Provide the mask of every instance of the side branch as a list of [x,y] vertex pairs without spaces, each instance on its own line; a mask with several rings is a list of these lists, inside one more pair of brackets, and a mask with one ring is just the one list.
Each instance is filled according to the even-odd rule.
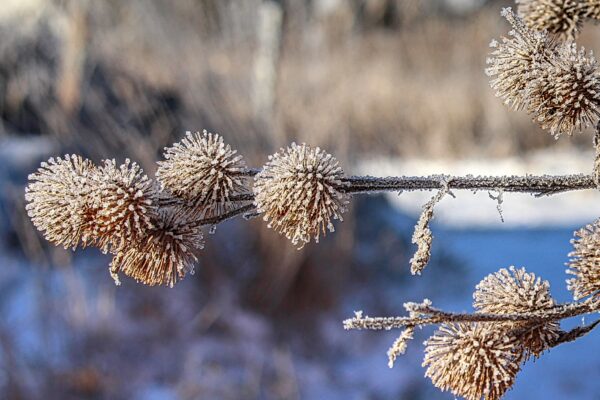
[[568,303],[557,305],[547,310],[520,314],[505,314],[471,313],[452,313],[429,307],[418,309],[418,315],[413,315],[406,317],[363,317],[361,312],[357,312],[355,317],[343,321],[344,329],[349,330],[353,329],[360,330],[366,329],[373,330],[401,329],[408,326],[420,326],[453,322],[486,322],[527,321],[533,323],[541,323],[560,320],[567,318],[600,311],[600,302],[596,300],[588,300],[583,302]]
[[554,347],[564,343],[572,342],[586,335],[594,329],[600,324],[600,320],[598,320],[593,323],[589,325],[585,326],[576,327],[569,331],[562,333],[552,344],[551,342],[551,347]]
[[223,214],[214,217],[202,219],[193,222],[190,226],[196,226],[215,225],[243,214],[250,213],[255,210],[255,206],[252,204],[248,204],[243,206]]

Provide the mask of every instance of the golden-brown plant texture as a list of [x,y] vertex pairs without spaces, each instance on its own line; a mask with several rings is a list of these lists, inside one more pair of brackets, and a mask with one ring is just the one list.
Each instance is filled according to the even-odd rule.
[[83,247],[95,241],[97,205],[95,203],[95,194],[97,190],[97,186],[93,176],[96,168],[89,160],[84,160],[79,156],[66,154],[63,158],[50,158],[47,162],[43,162],[37,172],[29,176],[30,183],[26,190],[27,212],[36,228],[43,232],[47,240],[57,245],[61,245],[67,248],[76,248],[80,243]]
[[[501,269],[497,272],[486,277],[477,286],[474,295],[474,307],[479,312],[502,315],[507,314],[524,314],[534,312],[541,312],[550,310],[556,305],[550,293],[548,281],[543,281],[532,273],[527,273],[524,268],[517,269],[513,266],[508,269]],[[528,352],[538,356],[554,342],[560,336],[560,325],[554,321],[540,324],[527,321],[507,322],[508,328],[519,332],[519,338]]]
[[[600,186],[600,125],[594,138],[596,157],[592,174],[502,176],[346,176],[335,157],[322,149],[294,143],[272,155],[261,169],[250,169],[219,134],[189,132],[181,142],[165,149],[165,160],[158,162],[157,183],[144,174],[137,164],[128,160],[121,164],[109,159],[98,166],[80,156],[68,155],[42,163],[38,171],[30,175],[26,195],[28,216],[49,242],[69,248],[92,245],[114,255],[108,271],[118,285],[120,273],[146,285],[163,285],[172,287],[193,271],[204,244],[203,229],[241,215],[248,219],[261,215],[271,228],[300,248],[334,230],[334,220],[340,220],[353,196],[366,193],[432,190],[437,192],[425,206],[412,234],[417,250],[410,261],[412,274],[421,275],[430,259],[433,237],[431,225],[435,205],[455,190],[526,193],[541,196],[577,190],[597,190]],[[440,328],[425,343],[425,373],[437,387],[467,399],[499,399],[511,388],[523,363],[555,347],[589,334],[600,321],[563,331],[559,323],[565,319],[589,314],[597,315],[600,310],[600,221],[576,232],[567,272],[574,276],[566,282],[573,295],[573,302],[557,304],[551,296],[548,282],[521,268],[504,268],[484,278],[474,290],[473,313],[455,313],[432,307],[430,300],[403,304],[408,315],[393,317],[368,317],[359,311],[343,322],[345,329],[402,330],[387,353],[390,368],[414,338],[417,327],[436,325]],[[514,29],[499,42],[494,41],[486,72],[491,77],[491,86],[511,109],[527,111],[540,126],[556,137],[580,131],[599,123],[600,84],[597,63],[592,53],[560,39],[575,35],[584,20],[599,17],[599,1],[524,1],[519,2],[522,19],[506,8],[502,13]]]
[[568,287],[573,293],[574,299],[581,299],[590,296],[598,296],[600,293],[600,221],[598,221],[581,229],[575,233],[575,238],[572,242],[574,249],[569,255],[571,258],[568,265],[567,273],[575,276],[567,281]]
[[334,157],[319,148],[311,148],[305,144],[299,145],[292,142],[291,146],[269,157],[269,161],[255,178],[254,191],[257,210],[264,214],[264,220],[269,222],[269,226],[286,236],[295,245],[300,244],[301,247],[313,238],[318,242],[321,233],[325,234],[327,230],[334,231],[332,219],[341,219],[349,198],[343,191],[343,171]]
[[232,195],[245,193],[244,176],[240,174],[246,169],[242,156],[225,143],[221,135],[209,133],[205,129],[202,134],[188,132],[183,140],[166,149],[164,155],[166,161],[158,162],[157,178],[163,186],[177,196],[189,201],[193,207],[202,215],[217,215],[230,207],[229,200]]
[[548,36],[546,31],[535,31],[527,27],[520,18],[514,15],[510,9],[504,9],[503,14],[513,28],[508,37],[503,38],[501,44],[493,40],[490,46],[494,49],[487,61],[489,65],[485,72],[493,79],[489,82],[498,96],[504,99],[505,103],[515,109],[525,109],[542,128],[547,130],[556,137],[565,134],[569,135],[595,125],[600,115],[598,108],[600,97],[600,77],[595,59],[592,53],[586,53],[585,48],[578,49],[574,42],[558,43]]
[[538,31],[546,31],[557,36],[560,40],[572,40],[576,38],[580,32],[583,25],[586,20],[598,20],[600,16],[600,1],[596,0],[516,0],[518,7],[518,14],[522,18],[529,28]]
[[583,48],[578,50],[575,44],[564,44],[558,48],[556,56],[550,62],[546,62],[534,72],[529,90],[529,99],[528,110],[536,119],[543,129],[547,129],[553,134],[557,136],[563,133],[569,134],[593,126],[597,123],[600,112],[598,105],[600,100],[600,75],[598,71],[596,60],[592,53],[586,53]]
[[585,11],[578,0],[517,0],[519,14],[530,28],[540,31],[547,31],[554,34],[558,34],[565,38],[572,38],[576,37],[582,25]]
[[586,18],[590,18],[596,20],[596,21],[600,19],[600,0],[583,0],[579,3],[583,3],[579,7],[583,9],[582,13]]
[[104,251],[120,249],[128,245],[128,241],[137,241],[146,236],[149,230],[153,228],[152,221],[157,211],[156,198],[156,189],[153,183],[136,163],[129,160],[117,167],[115,160],[106,160],[103,166],[97,169],[94,175],[97,188],[97,197],[96,202],[98,206],[96,217],[97,230],[96,235],[99,247]]
[[165,285],[172,287],[188,273],[193,273],[194,263],[197,259],[194,252],[200,250],[204,247],[203,234],[200,227],[190,222],[186,215],[173,208],[167,208],[159,212],[159,218],[154,222],[155,226],[142,238],[119,250],[111,262],[110,269],[111,275],[117,284],[121,283],[117,273],[122,272],[140,282],[150,286],[159,285]]
[[482,398],[493,400],[500,399],[505,392],[511,387],[520,368],[522,357],[522,350],[516,338],[508,337],[489,324],[473,323],[443,324],[436,333],[425,342],[425,355],[423,366],[427,368],[425,375],[431,379],[434,385],[444,391],[449,390],[455,395],[463,397],[469,400],[478,400]]

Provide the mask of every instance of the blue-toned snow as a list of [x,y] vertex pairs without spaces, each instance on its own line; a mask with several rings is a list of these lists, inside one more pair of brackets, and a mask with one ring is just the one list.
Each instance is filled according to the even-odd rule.
[[[471,311],[471,291],[485,275],[511,265],[524,267],[550,281],[553,295],[560,301],[568,301],[570,297],[565,284],[565,265],[573,230],[600,215],[600,202],[596,192],[565,194],[546,199],[528,199],[524,206],[522,196],[506,194],[503,205],[506,224],[500,224],[494,201],[465,193],[457,200],[448,197],[444,199],[432,227],[435,238],[433,248],[435,261],[425,270],[422,277],[408,277],[406,261],[396,267],[405,275],[369,281],[368,286],[349,291],[341,311],[313,322],[320,325],[322,340],[344,351],[334,358],[329,354],[291,354],[289,364],[297,378],[297,397],[309,399],[454,399],[451,394],[438,392],[423,375],[421,342],[432,330],[426,330],[411,343],[406,356],[397,360],[394,369],[387,368],[386,350],[399,332],[347,332],[342,329],[341,319],[366,306],[366,299],[376,299],[401,313],[403,302],[430,298],[435,306],[454,311]],[[110,304],[103,306],[99,293],[113,283],[84,278],[107,261],[98,261],[99,255],[93,251],[77,258],[74,268],[65,269],[28,265],[23,259],[10,255],[0,246],[0,322],[11,331],[14,349],[22,364],[39,359],[59,367],[65,362],[63,354],[71,345],[64,324],[48,332],[44,331],[44,310],[39,301],[41,288],[61,304],[61,294],[73,274],[83,278],[82,296],[97,307],[79,310],[80,304],[65,304],[74,309],[64,314],[74,317],[81,314],[82,327],[97,318],[102,323],[104,314],[109,315],[112,323],[121,324],[120,314],[113,312]],[[179,384],[152,382],[152,370],[131,384],[135,399],[159,400],[177,398],[186,381],[216,386],[217,394],[220,387],[235,386],[246,365],[254,359],[267,363],[278,345],[267,340],[270,324],[264,317],[241,309],[231,317],[245,334],[242,355],[227,338],[207,338],[200,336],[192,343],[184,342],[186,359],[180,361],[193,367],[184,370]],[[507,399],[555,400],[600,399],[600,329],[583,338],[556,348],[524,367]],[[416,194],[387,196],[405,212],[385,211],[385,217],[397,236],[409,237],[417,217],[416,212],[431,193],[420,196]],[[203,382],[205,359],[218,363],[220,354],[226,359],[240,359],[238,370],[223,361],[224,380]],[[375,258],[378,250],[359,240],[356,257],[364,259],[362,269],[382,269]],[[556,157],[550,157],[560,168],[552,173],[585,171],[585,162],[557,162]],[[441,172],[419,169],[417,165],[403,165],[388,168],[395,171],[406,169],[415,174]],[[508,164],[489,166],[490,170],[518,173],[520,167],[514,169]],[[0,350],[0,388],[8,377],[2,361],[5,356]],[[35,375],[21,377],[35,389]],[[148,360],[159,359],[155,349],[148,349]],[[127,325],[123,330],[130,330],[136,334],[139,327]],[[578,319],[565,324],[565,329],[583,321]],[[179,295],[184,294],[189,282],[183,282]],[[453,267],[445,269],[446,260],[452,260]],[[4,182],[10,174],[2,172]],[[377,222],[369,217],[364,221]]]
[[[571,247],[569,242],[576,227],[563,228],[468,230],[443,230],[437,233],[437,239],[470,263],[468,280],[472,288],[486,275],[502,267],[514,266],[523,267],[549,281],[552,293],[559,302],[570,301],[570,296],[565,283],[566,276],[564,264]],[[600,399],[600,332],[593,332],[587,336],[572,343],[565,344],[553,349],[534,362],[529,362],[520,374],[513,390],[507,394],[506,399]],[[470,303],[467,295],[464,300],[456,303],[457,310],[469,309]],[[563,325],[564,329],[582,321],[578,319]],[[593,321],[596,317],[590,316],[588,320]]]

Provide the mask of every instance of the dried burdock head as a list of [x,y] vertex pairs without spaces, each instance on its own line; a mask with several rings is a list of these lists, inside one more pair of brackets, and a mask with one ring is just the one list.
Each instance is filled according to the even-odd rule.
[[595,125],[600,115],[600,111],[598,106],[600,99],[600,76],[598,72],[596,59],[591,52],[587,54],[583,48],[578,50],[575,44],[567,43],[560,46],[554,58],[549,62],[542,63],[533,75],[528,93],[529,97],[528,112],[532,114],[543,129],[547,129],[556,137],[565,134],[569,135]]
[[514,28],[509,32],[508,37],[503,37],[500,42],[492,41],[489,46],[494,49],[487,60],[488,66],[485,71],[488,76],[493,78],[490,82],[491,87],[496,91],[496,95],[504,100],[505,104],[516,110],[521,109],[527,105],[528,99],[527,89],[529,81],[533,78],[535,70],[540,63],[552,56],[555,50],[556,45],[546,32],[539,32],[528,28],[522,20],[514,14],[510,8],[502,10],[502,14]]
[[146,236],[147,232],[153,228],[152,220],[155,216],[157,211],[156,202],[157,192],[156,187],[153,183],[143,172],[139,165],[128,159],[118,167],[115,160],[105,160],[103,166],[98,169],[95,178],[99,189],[98,194],[97,232],[98,246],[104,251],[119,249]]
[[311,148],[305,144],[299,145],[292,142],[291,146],[269,157],[269,161],[255,178],[254,190],[257,209],[260,213],[264,213],[264,220],[269,222],[269,226],[290,239],[294,245],[301,243],[301,247],[313,238],[318,242],[321,233],[325,234],[326,230],[334,231],[332,219],[341,220],[350,196],[341,191],[343,184],[343,171],[334,157],[319,148]]
[[63,158],[50,158],[47,162],[43,162],[37,172],[30,175],[25,197],[28,203],[26,207],[28,214],[36,228],[42,232],[48,241],[66,248],[74,248],[80,244],[84,247],[94,242],[93,232],[95,227],[96,209],[94,204],[95,192],[97,188],[93,176],[95,168],[92,162],[79,156],[66,154]]
[[573,244],[574,250],[569,254],[570,260],[568,263],[569,269],[565,272],[575,276],[567,280],[568,289],[573,292],[574,300],[579,300],[589,296],[600,296],[600,219],[593,223],[575,232],[575,238],[570,242]]
[[188,215],[175,208],[170,207],[160,209],[157,220],[153,221],[154,227],[142,238],[117,251],[110,265],[110,271],[115,283],[121,284],[117,274],[121,272],[137,281],[150,286],[159,285],[165,285],[172,287],[188,273],[193,273],[194,263],[197,259],[194,253],[204,248],[203,234],[200,226],[189,219]]
[[[524,268],[517,269],[512,266],[508,269],[501,269],[483,279],[477,286],[474,295],[474,307],[480,312],[494,314],[525,314],[533,312],[539,312],[552,309],[555,303],[550,293],[548,281],[543,281],[532,273],[527,273]],[[519,339],[529,354],[538,356],[545,350],[551,347],[552,343],[559,337],[561,331],[558,322],[549,322],[542,324],[532,324],[526,321],[520,322],[508,322],[504,324],[509,329],[519,332]]]
[[578,7],[582,15],[586,18],[590,18],[596,20],[600,20],[600,0],[580,0]]
[[203,134],[187,132],[186,137],[179,143],[174,144],[173,147],[165,148],[165,161],[158,162],[159,167],[156,174],[158,181],[167,189],[176,195],[190,202],[204,215],[217,215],[225,211],[229,205],[230,196],[248,192],[244,183],[246,178],[241,174],[246,168],[243,158],[225,142],[220,135],[209,133],[204,129]]
[[584,11],[580,6],[581,1],[575,0],[517,0],[518,6],[518,14],[530,28],[539,31],[547,31],[553,34],[557,34],[564,39],[574,39],[580,31],[584,18],[585,20]]
[[452,323],[440,326],[436,333],[425,342],[426,347],[423,366],[427,368],[425,375],[431,379],[434,385],[444,391],[448,390],[457,396],[461,396],[469,400],[479,400],[483,398],[490,400],[500,399],[507,390],[512,387],[523,359],[522,349],[514,337],[507,336],[505,332],[496,325],[489,323]]

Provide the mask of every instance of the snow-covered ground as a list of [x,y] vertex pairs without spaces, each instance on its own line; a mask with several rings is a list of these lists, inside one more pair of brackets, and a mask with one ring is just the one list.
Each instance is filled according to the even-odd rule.
[[[389,370],[386,353],[398,332],[344,332],[341,321],[361,309],[367,314],[402,314],[402,303],[430,298],[435,306],[454,311],[471,311],[471,292],[479,280],[505,266],[522,266],[550,281],[552,292],[558,301],[569,301],[564,270],[573,230],[600,216],[600,194],[591,190],[540,198],[505,193],[503,206],[504,224],[500,220],[495,202],[485,194],[455,191],[457,199],[446,197],[437,205],[432,230],[435,237],[432,262],[420,277],[409,276],[407,258],[414,249],[406,244],[421,207],[433,193],[386,194],[394,208],[378,197],[356,199],[357,225],[340,224],[337,230],[354,229],[356,240],[352,255],[358,281],[343,290],[338,308],[306,320],[306,326],[317,332],[313,349],[297,345],[305,333],[281,335],[271,319],[247,307],[237,296],[235,287],[225,285],[217,291],[226,300],[198,296],[205,291],[198,275],[187,279],[175,290],[140,287],[129,281],[116,289],[105,270],[108,260],[91,249],[74,257],[73,268],[59,265],[46,269],[0,247],[0,310],[3,316],[0,326],[9,339],[9,348],[15,353],[13,367],[34,398],[60,398],[54,393],[36,397],[44,380],[56,373],[63,378],[58,388],[75,379],[72,370],[96,371],[100,393],[109,397],[148,400],[192,399],[202,395],[213,398],[302,399],[453,399],[453,395],[438,392],[423,375],[421,343],[433,329],[423,329],[409,346],[408,353]],[[556,348],[525,366],[507,399],[600,399],[600,340],[598,331],[582,339]],[[523,159],[450,161],[413,160],[399,161],[380,160],[361,163],[355,174],[383,175],[573,173],[588,172],[593,154],[542,152]],[[16,141],[2,146],[1,177],[16,176],[9,171],[24,169],[29,159],[37,159],[53,145],[40,139],[34,149]],[[0,398],[10,370],[0,351]],[[564,325],[566,329],[582,322],[579,318]]]
[[[571,249],[570,239],[574,230],[600,217],[600,192],[592,190],[579,191],[538,198],[529,195],[507,193],[503,195],[502,212],[504,223],[500,218],[496,201],[490,198],[487,192],[476,193],[455,190],[456,199],[447,195],[435,208],[435,217],[432,227],[434,237],[433,254],[449,254],[463,263],[465,274],[462,278],[466,287],[471,289],[488,274],[511,265],[523,267],[549,281],[554,297],[561,302],[572,300],[565,283],[566,276],[564,263],[568,260],[567,254]],[[582,339],[555,348],[534,362],[529,362],[520,374],[513,390],[507,394],[506,399],[600,399],[600,360],[593,355],[600,354],[600,342],[597,331]],[[589,173],[594,154],[571,151],[545,150],[522,158],[453,160],[369,160],[359,163],[356,174],[382,176],[446,174],[457,175],[504,175]],[[426,192],[406,192],[401,194],[389,193],[385,196],[399,211],[413,216],[415,222],[423,206],[434,194]],[[431,299],[440,307],[456,311],[470,311],[472,301],[468,288],[462,296],[437,298],[452,288],[453,282],[449,278],[447,290],[424,291],[423,295]],[[563,322],[563,329],[571,328],[586,321],[578,319]],[[435,275],[441,273],[430,268],[423,273]],[[440,398],[453,399],[450,394]],[[436,393],[431,393],[432,398],[438,398]],[[589,322],[597,319],[590,315]]]
[[[451,249],[452,254],[464,260],[467,265],[467,285],[472,289],[485,276],[502,268],[512,265],[523,267],[549,281],[551,285],[551,292],[557,301],[563,302],[572,300],[565,283],[566,276],[564,264],[567,260],[567,254],[571,248],[569,241],[576,226],[557,228],[471,229],[446,229],[439,227],[433,230],[440,248]],[[571,343],[565,344],[553,349],[534,362],[526,364],[517,379],[514,389],[506,395],[506,400],[519,399],[554,399],[558,400],[581,399],[600,399],[600,359],[594,355],[600,354],[600,332],[592,332],[588,336]],[[439,307],[452,308],[457,311],[471,309],[471,296],[466,292],[462,298],[449,302],[438,302]],[[579,319],[573,319],[562,324],[564,330],[586,321]],[[598,316],[589,316],[587,320],[592,323]],[[425,272],[435,274],[439,272],[431,270]],[[435,304],[435,295],[430,296]]]

